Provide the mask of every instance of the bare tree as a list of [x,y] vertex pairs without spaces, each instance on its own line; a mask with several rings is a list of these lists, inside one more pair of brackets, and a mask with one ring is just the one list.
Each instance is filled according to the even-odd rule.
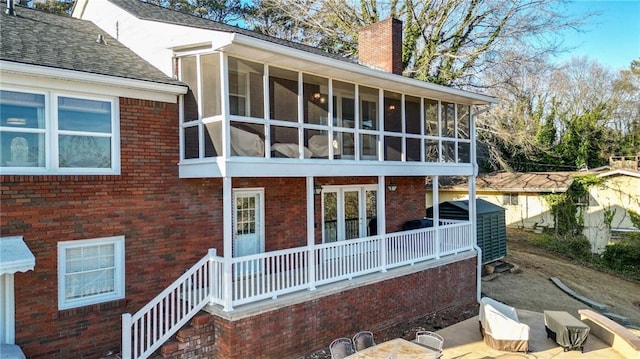
[[552,0],[515,1],[479,0],[393,0],[387,1],[365,0],[327,0],[323,1],[303,0],[261,0],[256,3],[256,17],[249,19],[248,24],[261,31],[276,35],[275,29],[280,20],[285,19],[285,24],[295,24],[295,36],[288,37],[349,57],[357,56],[357,28],[391,16],[404,21],[403,58],[406,76],[437,83],[462,87],[473,86],[480,89],[487,86],[482,77],[485,70],[505,64],[502,52],[516,48],[528,55],[517,60],[534,61],[561,50],[561,42],[557,35],[559,30],[579,27],[587,17],[573,18],[562,15],[560,7],[564,3]]
[[251,9],[250,5],[245,4],[240,0],[142,0],[144,1],[175,10],[186,13],[224,23],[236,23],[241,20],[243,20],[245,16]]

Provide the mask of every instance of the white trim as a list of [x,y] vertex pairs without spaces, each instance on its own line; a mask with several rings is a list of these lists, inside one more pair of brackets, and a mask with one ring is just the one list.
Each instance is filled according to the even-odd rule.
[[383,163],[379,161],[314,159],[303,160],[295,159],[239,157],[233,157],[226,160],[213,158],[206,161],[183,161],[179,163],[179,178],[218,178],[226,176],[235,177],[305,177],[310,176],[317,177],[340,176],[376,176],[380,175],[389,176],[426,176],[446,174],[452,176],[473,174],[474,169],[471,164],[453,163],[438,163],[387,161]]
[[632,177],[640,178],[640,172],[638,172],[631,170],[620,169],[616,169],[616,170],[609,171],[604,173],[598,174],[597,177],[606,177],[616,175],[624,175]]
[[[58,242],[58,309],[61,310],[121,299],[125,297],[125,236],[118,236],[81,240],[77,240]],[[67,250],[73,248],[98,246],[106,244],[114,244],[114,289],[112,292],[96,294],[74,299],[65,299],[66,277],[66,260]]]
[[[0,60],[2,86],[6,83],[55,88],[59,90],[73,88],[77,91],[100,92],[114,96],[137,98],[172,103],[177,103],[177,96],[187,92],[186,86],[168,84],[110,76],[42,66],[17,63],[4,60]],[[77,82],[72,84],[69,82]]]

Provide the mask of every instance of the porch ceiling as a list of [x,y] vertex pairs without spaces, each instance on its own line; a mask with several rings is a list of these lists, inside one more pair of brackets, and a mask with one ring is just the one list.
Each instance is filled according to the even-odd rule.
[[329,76],[336,79],[374,87],[382,87],[386,90],[395,91],[412,95],[471,105],[484,105],[498,102],[495,98],[413,79],[373,69],[348,61],[341,61],[276,44],[263,42],[247,36],[235,34],[229,43],[219,46],[219,50],[231,55],[276,66],[305,72],[322,76]]

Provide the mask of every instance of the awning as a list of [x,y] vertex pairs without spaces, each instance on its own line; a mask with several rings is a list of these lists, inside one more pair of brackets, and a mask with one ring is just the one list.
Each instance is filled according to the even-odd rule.
[[24,241],[22,236],[13,236],[9,237],[0,237],[0,275],[8,274],[12,274],[16,272],[25,272],[29,270],[33,270],[35,266],[35,257]]

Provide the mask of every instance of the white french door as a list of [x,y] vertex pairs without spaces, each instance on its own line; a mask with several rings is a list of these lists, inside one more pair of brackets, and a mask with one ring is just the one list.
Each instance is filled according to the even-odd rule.
[[[254,254],[263,253],[265,248],[264,239],[264,189],[253,189],[249,190],[233,190],[234,203],[233,226],[233,256],[236,257],[246,256]],[[258,261],[247,264],[248,265],[237,270],[237,275],[249,274],[261,271]]]
[[323,242],[327,243],[370,236],[377,233],[376,213],[377,193],[375,184],[365,186],[346,186],[324,187],[322,204],[323,212]]

